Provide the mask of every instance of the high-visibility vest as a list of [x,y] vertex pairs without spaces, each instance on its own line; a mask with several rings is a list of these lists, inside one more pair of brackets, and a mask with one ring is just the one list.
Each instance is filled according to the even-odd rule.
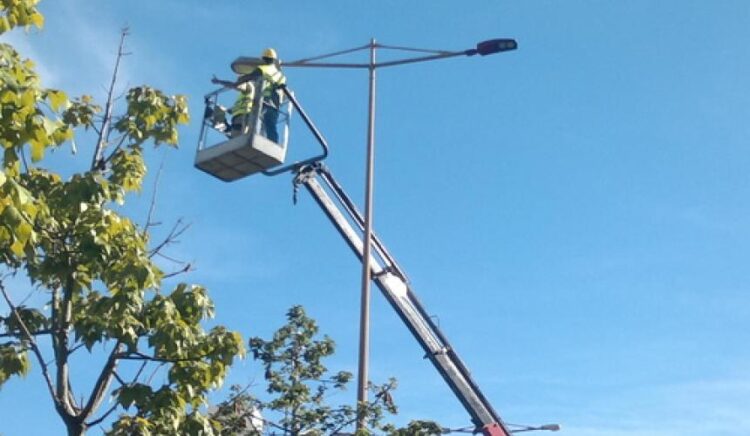
[[247,84],[249,85],[248,89],[244,90],[240,90],[236,101],[231,110],[232,115],[235,116],[245,115],[251,113],[253,106],[254,94],[254,88],[251,84]]
[[261,72],[266,83],[263,94],[263,98],[270,98],[277,87],[286,83],[286,78],[279,68],[274,64],[264,64],[257,67]]

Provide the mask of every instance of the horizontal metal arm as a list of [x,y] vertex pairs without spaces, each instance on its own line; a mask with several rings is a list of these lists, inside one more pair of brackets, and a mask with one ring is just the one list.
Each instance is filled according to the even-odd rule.
[[434,60],[454,57],[461,56],[468,56],[467,51],[461,51],[459,52],[452,52],[433,55],[411,58],[391,61],[378,63],[375,66],[375,68],[379,68],[400,65],[412,63],[423,62]]
[[[412,63],[422,62],[453,57],[460,56],[470,56],[471,49],[466,51],[450,52],[397,60],[377,63],[373,64],[372,67],[377,68],[387,67]],[[372,66],[368,63],[339,63],[317,62],[293,62],[283,64],[283,67],[303,67],[326,68],[339,68],[362,69],[367,69]]]

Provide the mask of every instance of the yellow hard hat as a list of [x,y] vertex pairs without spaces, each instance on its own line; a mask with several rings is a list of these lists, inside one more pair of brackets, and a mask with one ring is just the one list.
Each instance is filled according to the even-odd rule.
[[262,54],[262,58],[268,58],[274,60],[274,61],[278,59],[275,49],[271,48],[266,48],[263,52]]

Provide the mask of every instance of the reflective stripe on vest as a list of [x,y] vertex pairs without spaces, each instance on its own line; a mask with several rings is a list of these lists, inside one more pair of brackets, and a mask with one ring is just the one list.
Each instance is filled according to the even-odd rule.
[[236,101],[231,110],[232,115],[236,116],[248,114],[252,111],[253,103],[254,92],[240,91]]
[[271,96],[275,88],[285,83],[286,79],[280,69],[274,64],[265,64],[263,65],[259,65],[258,69],[262,72],[264,80],[268,82],[264,89],[263,96],[267,98]]

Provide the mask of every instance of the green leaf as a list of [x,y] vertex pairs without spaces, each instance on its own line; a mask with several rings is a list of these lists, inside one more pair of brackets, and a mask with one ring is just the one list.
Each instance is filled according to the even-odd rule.
[[27,353],[25,350],[16,345],[6,344],[0,344],[0,386],[12,376],[18,375],[23,376],[27,375],[30,368],[30,364]]
[[24,221],[17,226],[16,231],[16,236],[21,244],[26,244],[29,240],[33,232],[33,228],[28,222]]
[[119,403],[126,409],[135,404],[145,404],[153,394],[152,388],[147,385],[138,383],[131,386],[122,386],[117,393]]
[[36,27],[41,28],[44,26],[44,22],[45,22],[43,15],[39,13],[34,13],[30,18],[31,21]]
[[12,28],[11,27],[11,26],[7,18],[8,17],[3,16],[1,17],[0,18],[0,34],[4,33]]
[[30,142],[31,153],[31,157],[33,162],[37,162],[43,159],[45,149],[45,145],[36,139],[32,139]]
[[48,98],[50,102],[50,105],[53,111],[58,111],[61,107],[65,109],[69,106],[68,96],[62,91],[54,90],[50,90],[48,93]]

